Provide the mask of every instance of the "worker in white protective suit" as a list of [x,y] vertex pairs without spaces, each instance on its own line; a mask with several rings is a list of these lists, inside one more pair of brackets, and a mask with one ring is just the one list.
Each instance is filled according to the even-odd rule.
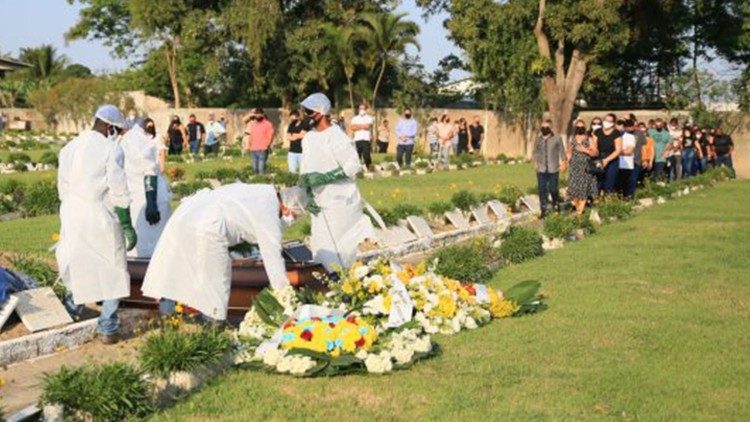
[[167,224],[148,267],[142,288],[143,295],[160,300],[160,311],[164,316],[174,313],[174,303],[179,302],[198,310],[204,315],[215,320],[226,320],[231,284],[231,259],[228,248],[244,242],[257,244],[261,253],[265,270],[271,285],[276,290],[289,285],[285,263],[282,257],[282,226],[291,222],[306,207],[306,194],[299,188],[292,188],[279,194],[272,185],[252,185],[240,183],[234,183],[211,190],[204,189],[185,199],[175,211]]
[[329,114],[331,106],[329,99],[321,92],[309,96],[301,104],[307,115],[312,119],[315,129],[307,132],[302,141],[302,158],[300,168],[300,186],[308,192],[310,199],[308,210],[312,215],[311,244],[314,260],[323,264],[328,271],[334,271],[340,268],[347,268],[355,261],[359,244],[367,238],[374,239],[374,230],[370,221],[362,212],[362,200],[355,179],[361,168],[356,149],[348,136],[337,126],[330,123]]
[[60,239],[56,247],[56,256],[61,279],[72,294],[73,302],[77,305],[103,301],[97,327],[103,343],[110,344],[117,342],[119,324],[117,313],[120,298],[127,297],[130,291],[130,278],[127,270],[126,251],[134,248],[137,243],[137,235],[132,226],[129,209],[130,201],[123,164],[124,159],[122,151],[116,141],[118,130],[123,127],[124,116],[114,105],[104,105],[97,110],[93,128],[81,133],[60,151],[57,186],[61,202],[60,213],[61,228]]
[[145,121],[139,117],[125,122],[125,132],[120,142],[125,157],[124,166],[131,199],[130,212],[138,238],[138,243],[134,249],[128,252],[128,256],[144,258],[151,257],[161,234],[170,215],[169,203],[171,199],[171,194],[166,181],[161,172],[156,143],[145,130]]

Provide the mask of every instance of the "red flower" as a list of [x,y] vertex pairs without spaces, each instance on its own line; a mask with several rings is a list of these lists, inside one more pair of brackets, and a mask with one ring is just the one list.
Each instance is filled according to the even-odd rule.
[[311,320],[314,321],[320,321],[322,320],[318,317],[312,317]]
[[364,337],[360,337],[360,339],[355,342],[355,346],[358,347],[363,347],[365,345],[365,341]]
[[330,322],[329,323],[329,327],[334,328],[335,328],[336,325],[334,324],[336,323]]
[[463,287],[466,291],[472,295],[476,295],[476,290],[473,284],[466,284],[468,285],[463,285]]
[[347,318],[346,321],[352,324],[356,324],[356,318],[355,316],[351,316]]
[[301,334],[300,336],[303,340],[307,341],[311,341],[313,337],[313,336],[312,332],[308,330],[304,330]]

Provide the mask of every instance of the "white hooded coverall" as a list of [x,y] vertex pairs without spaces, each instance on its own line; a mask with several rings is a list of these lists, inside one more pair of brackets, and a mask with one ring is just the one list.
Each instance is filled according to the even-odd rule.
[[[172,195],[165,177],[161,173],[158,158],[158,147],[155,141],[140,126],[136,125],[123,136],[120,144],[125,158],[124,167],[131,199],[130,212],[133,225],[138,237],[136,247],[127,253],[129,257],[151,257],[161,234],[170,216],[170,209],[169,205]],[[144,176],[157,176],[157,205],[161,219],[156,225],[150,225],[145,218],[146,203],[144,183]]]
[[222,320],[226,318],[231,285],[231,260],[228,248],[244,241],[258,244],[267,275],[273,288],[283,288],[289,284],[285,263],[282,257],[282,235],[276,190],[270,185],[253,185],[235,183],[219,187],[214,190],[204,189],[183,200],[170,219],[155,250],[146,273],[142,289],[144,295],[155,299],[166,298],[183,303],[198,310],[211,318]]
[[81,304],[129,296],[130,280],[127,268],[124,236],[114,211],[114,207],[127,208],[130,202],[123,164],[123,154],[116,142],[93,130],[87,130],[67,144],[60,152],[57,185],[61,202],[60,213],[61,228],[60,239],[55,250],[60,274],[65,285],[72,293],[74,303]]
[[314,260],[322,264],[330,271],[335,271],[337,266],[348,268],[356,259],[359,244],[367,238],[374,238],[374,230],[370,220],[362,211],[362,201],[355,179],[361,167],[356,150],[349,137],[338,126],[334,125],[324,130],[307,132],[302,141],[303,152],[300,170],[301,174],[317,172],[326,173],[341,167],[347,178],[326,185],[313,188],[314,200],[322,210],[316,215],[312,215],[311,244]]

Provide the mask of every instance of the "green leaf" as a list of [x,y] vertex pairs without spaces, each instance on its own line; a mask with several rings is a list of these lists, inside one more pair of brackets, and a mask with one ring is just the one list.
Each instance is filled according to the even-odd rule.
[[504,297],[508,300],[515,302],[517,305],[522,306],[533,299],[537,294],[542,284],[535,280],[525,280],[511,287],[508,291],[504,292]]

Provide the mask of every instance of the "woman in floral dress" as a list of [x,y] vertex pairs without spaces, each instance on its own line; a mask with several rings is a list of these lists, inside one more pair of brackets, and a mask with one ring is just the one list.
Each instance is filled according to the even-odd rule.
[[569,143],[567,154],[570,165],[569,174],[569,178],[568,195],[576,210],[576,215],[581,215],[585,209],[588,198],[594,198],[597,194],[597,181],[596,176],[588,172],[589,162],[593,159],[598,156],[597,139],[591,132],[587,132],[585,122],[579,118],[575,123],[574,128],[574,134]]

